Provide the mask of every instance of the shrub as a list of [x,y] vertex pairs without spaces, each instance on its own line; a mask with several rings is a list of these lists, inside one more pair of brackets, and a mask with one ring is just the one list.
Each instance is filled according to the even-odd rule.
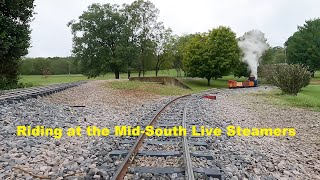
[[30,82],[26,83],[19,82],[16,88],[25,88],[32,87],[35,86],[31,83]]
[[278,87],[282,90],[283,93],[293,95],[297,95],[297,93],[301,91],[302,88],[308,86],[310,82],[311,78],[311,74],[308,70],[308,68],[302,65],[298,64],[294,64],[290,65],[286,64],[277,64],[273,65],[266,65],[261,68],[261,75],[266,81],[267,82],[274,85]]

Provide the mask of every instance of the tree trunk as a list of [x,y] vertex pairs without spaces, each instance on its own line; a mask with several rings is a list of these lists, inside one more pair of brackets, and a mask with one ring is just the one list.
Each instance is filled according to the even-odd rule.
[[129,69],[127,73],[128,75],[128,80],[131,76],[131,71]]
[[142,72],[143,78],[145,75],[145,65],[144,60],[144,56],[143,54],[142,61]]
[[157,61],[155,71],[156,69],[156,76],[158,76],[158,72],[160,68],[159,66],[161,65],[159,65],[160,61],[160,57],[161,56],[157,55]]
[[183,71],[184,77],[187,77],[187,74],[183,68],[179,68]]
[[139,70],[139,77],[141,77],[141,70]]
[[210,86],[210,82],[211,78],[207,78],[207,85]]
[[115,79],[119,79],[120,77],[120,72],[119,71],[115,71],[114,73],[115,75]]

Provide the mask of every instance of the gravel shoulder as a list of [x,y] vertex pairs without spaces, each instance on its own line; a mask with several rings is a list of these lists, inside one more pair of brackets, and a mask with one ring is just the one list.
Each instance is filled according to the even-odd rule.
[[[84,135],[80,137],[73,137],[63,136],[60,140],[52,137],[16,137],[16,126],[23,125],[53,127],[61,127],[65,130],[70,127],[80,126],[83,130],[88,126],[107,127],[111,129],[117,125],[135,125],[149,120],[150,114],[161,107],[174,97],[168,96],[162,96],[135,91],[115,90],[105,87],[106,81],[91,81],[86,84],[43,98],[35,99],[30,99],[26,101],[12,104],[0,105],[0,179],[33,179],[37,176],[49,177],[53,179],[110,179],[117,167],[121,163],[121,159],[112,159],[108,155],[111,150],[129,147],[122,147],[119,142],[125,138],[109,136],[105,137],[88,137]],[[227,90],[214,90],[200,94],[198,99],[192,102],[190,107],[191,111],[187,115],[191,120],[203,122],[203,126],[225,128],[229,125],[236,125],[249,128],[258,127],[264,127],[279,128],[292,127],[297,130],[297,135],[293,137],[229,137],[225,135],[218,137],[207,137],[208,149],[215,158],[211,161],[198,160],[197,166],[203,167],[217,167],[221,169],[225,178],[234,180],[241,179],[320,179],[320,113],[303,109],[274,106],[259,96],[253,94],[259,91],[267,91],[272,88],[258,88]],[[212,93],[217,95],[217,100],[202,99],[202,95]]]
[[208,102],[202,102],[210,115],[209,118],[215,116],[211,120],[220,122],[223,126],[232,125],[239,126],[243,128],[295,128],[297,132],[295,137],[286,136],[282,137],[227,137],[217,138],[213,139],[216,152],[214,152],[217,157],[224,156],[218,164],[224,171],[227,179],[247,179],[316,179],[320,179],[320,113],[304,109],[275,106],[271,104],[265,99],[253,94],[259,91],[266,91],[271,88],[261,88],[230,90],[222,91],[218,93],[216,102],[210,102],[211,106]]
[[[113,90],[105,87],[106,81],[91,81],[83,85],[69,89],[47,97],[35,99],[28,99],[27,101],[4,105],[0,107],[0,127],[1,131],[0,136],[0,179],[34,179],[37,177],[48,177],[52,179],[91,179],[93,176],[86,177],[87,174],[96,175],[99,171],[98,167],[109,161],[108,154],[111,150],[119,146],[117,138],[111,136],[105,137],[87,137],[85,134],[80,137],[69,137],[64,134],[61,139],[56,139],[52,137],[16,137],[16,126],[26,125],[34,127],[40,125],[53,128],[63,128],[63,133],[70,127],[75,127],[80,126],[84,132],[87,126],[107,127],[112,131],[113,127],[117,125],[135,125],[138,121],[142,121],[144,117],[155,109],[159,108],[171,98],[151,94],[141,93],[134,91],[129,91]],[[108,169],[113,169],[120,163],[111,161],[108,165]],[[103,171],[105,180],[110,178],[111,174]],[[71,107],[73,106],[86,106],[84,107]]]

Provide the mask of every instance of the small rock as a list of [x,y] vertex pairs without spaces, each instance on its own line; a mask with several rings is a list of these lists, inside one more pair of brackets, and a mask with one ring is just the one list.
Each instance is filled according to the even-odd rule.
[[261,173],[260,169],[256,168],[255,168],[252,170],[256,173],[254,174],[260,174]]
[[94,174],[93,179],[100,179],[102,177],[99,175],[95,175]]
[[286,165],[285,161],[282,160],[278,165],[279,170],[280,169],[284,169],[285,167],[285,163]]
[[238,177],[237,176],[233,176],[230,180],[238,180]]
[[96,168],[96,164],[92,164],[88,167],[91,169],[92,169]]

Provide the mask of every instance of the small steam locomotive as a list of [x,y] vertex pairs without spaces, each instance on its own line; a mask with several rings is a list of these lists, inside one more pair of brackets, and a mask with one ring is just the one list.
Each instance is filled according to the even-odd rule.
[[256,76],[250,76],[247,81],[242,82],[238,82],[234,80],[230,80],[228,81],[228,85],[229,89],[236,88],[243,88],[252,87],[256,87],[258,86],[258,82],[255,77]]

